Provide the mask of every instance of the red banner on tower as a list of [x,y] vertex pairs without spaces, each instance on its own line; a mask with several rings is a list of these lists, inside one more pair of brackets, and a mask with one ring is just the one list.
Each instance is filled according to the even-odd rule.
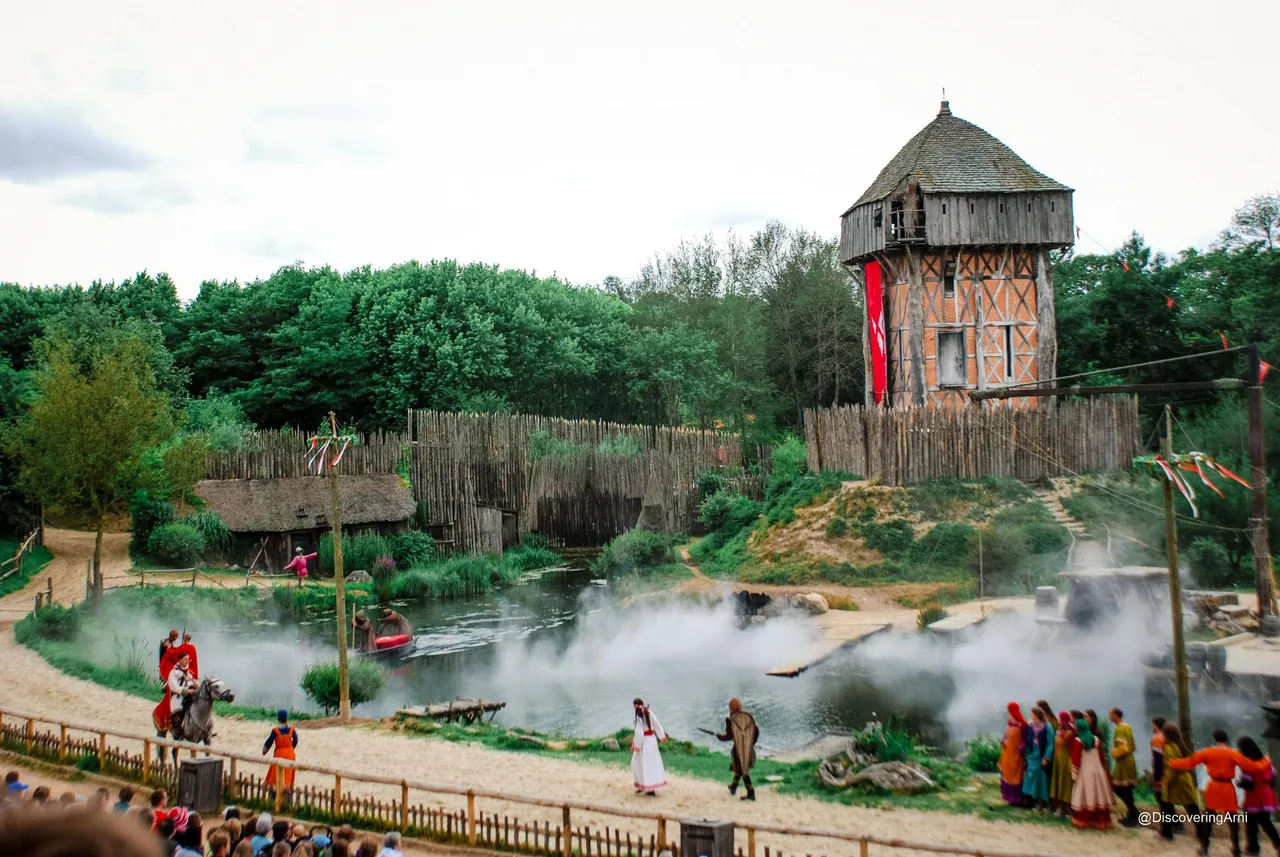
[[887,388],[887,356],[885,323],[883,307],[882,282],[880,264],[876,261],[871,261],[865,265],[865,299],[868,322],[868,334],[872,364],[873,401],[877,404],[882,404]]

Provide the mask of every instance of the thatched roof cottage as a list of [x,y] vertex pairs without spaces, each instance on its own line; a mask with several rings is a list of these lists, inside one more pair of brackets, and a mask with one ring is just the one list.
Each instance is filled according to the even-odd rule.
[[[279,569],[288,562],[297,546],[309,553],[315,551],[321,537],[331,529],[330,513],[331,505],[329,484],[324,478],[304,476],[287,478],[202,480],[195,485],[195,493],[222,518],[237,538],[236,552],[248,567]],[[385,475],[340,476],[341,515],[344,532],[403,532],[416,508],[410,489],[398,475]]]

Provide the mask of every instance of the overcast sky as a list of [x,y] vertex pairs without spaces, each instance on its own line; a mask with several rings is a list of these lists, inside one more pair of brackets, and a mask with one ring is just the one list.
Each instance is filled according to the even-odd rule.
[[124,278],[141,269],[169,272],[189,299],[203,278],[253,280],[296,260],[342,268],[446,257],[535,270],[581,283],[634,275],[652,253],[708,231],[751,231],[771,218],[835,235],[840,216],[904,142],[936,115],[943,85],[955,113],[995,134],[1042,172],[1076,189],[1076,223],[1109,249],[1136,228],[1158,247],[1173,250],[1209,242],[1245,197],[1280,187],[1280,116],[1275,58],[1280,4],[1156,2],[781,2],[439,2],[12,3],[3,14],[0,60],[0,279],[34,285]]

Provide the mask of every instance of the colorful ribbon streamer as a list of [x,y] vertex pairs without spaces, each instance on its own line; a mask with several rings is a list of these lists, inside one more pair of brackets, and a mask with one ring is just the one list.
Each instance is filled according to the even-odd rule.
[[1195,500],[1195,492],[1192,486],[1178,471],[1194,472],[1198,474],[1202,482],[1221,497],[1226,495],[1210,480],[1206,471],[1231,479],[1247,487],[1251,487],[1247,481],[1202,452],[1192,451],[1185,454],[1175,454],[1168,460],[1159,455],[1144,456],[1135,459],[1134,464],[1144,464],[1157,468],[1163,477],[1175,485],[1191,506],[1193,516],[1198,518],[1198,507]]

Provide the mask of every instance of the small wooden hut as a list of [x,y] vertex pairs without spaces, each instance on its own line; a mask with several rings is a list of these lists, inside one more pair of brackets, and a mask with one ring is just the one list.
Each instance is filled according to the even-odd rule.
[[[944,100],[937,117],[907,142],[842,217],[838,259],[865,290],[867,313],[863,326],[867,405],[963,407],[969,402],[965,391],[1033,382],[1055,376],[1057,349],[1049,251],[1069,247],[1074,243],[1073,190],[1034,169],[1007,146],[980,127],[954,116]],[[1010,399],[1014,407],[1034,405],[1037,399]]]
[[[322,536],[332,528],[330,489],[325,478],[303,476],[286,478],[204,480],[197,483],[194,490],[210,509],[218,514],[237,537],[235,552],[249,568],[279,569],[288,563],[298,546],[308,553],[315,551]],[[399,475],[340,475],[341,514],[344,533],[353,534],[373,531],[385,533],[404,532],[416,508],[410,489]]]

